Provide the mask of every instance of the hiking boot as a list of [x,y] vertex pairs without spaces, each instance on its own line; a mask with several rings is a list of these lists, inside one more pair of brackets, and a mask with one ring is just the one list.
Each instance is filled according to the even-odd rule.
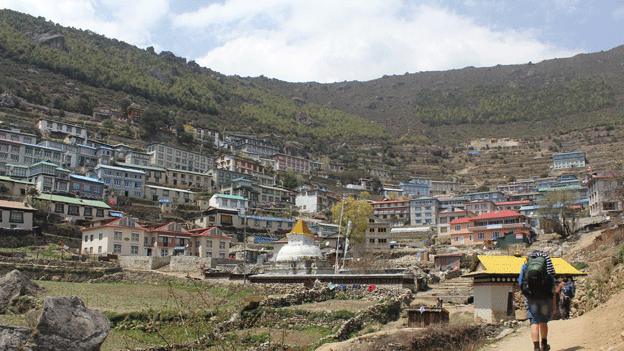
[[550,346],[548,344],[544,344],[544,346],[543,344],[540,351],[548,351],[550,350]]

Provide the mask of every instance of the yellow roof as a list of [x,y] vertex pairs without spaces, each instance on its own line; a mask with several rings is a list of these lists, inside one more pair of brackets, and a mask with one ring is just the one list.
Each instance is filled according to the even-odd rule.
[[[526,257],[522,257],[498,255],[494,256],[479,255],[478,258],[484,269],[483,271],[474,273],[480,273],[504,275],[511,274],[519,274],[523,264],[526,262]],[[558,258],[551,258],[555,271],[556,275],[583,275],[587,274],[578,270],[562,258]]]
[[298,219],[289,234],[294,234],[305,235],[310,237],[314,237],[314,235],[303,220],[302,219]]

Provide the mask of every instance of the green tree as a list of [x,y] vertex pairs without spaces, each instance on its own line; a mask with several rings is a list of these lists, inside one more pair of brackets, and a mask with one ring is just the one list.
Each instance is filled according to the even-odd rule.
[[170,126],[172,122],[169,114],[161,110],[153,109],[148,107],[143,113],[139,121],[140,126],[144,129],[146,135],[149,136],[157,135],[159,131],[166,129]]
[[301,182],[297,174],[294,173],[289,171],[289,172],[284,173],[280,174],[279,179],[280,177],[279,182],[282,186],[283,187],[289,189],[295,189],[301,185]]
[[[349,197],[340,201],[332,207],[332,215],[334,223],[338,224],[342,224],[342,232],[346,233],[347,224],[350,220],[352,224],[351,229],[348,235],[349,239],[354,242],[359,244],[363,243],[369,223],[369,219],[373,213],[372,205],[367,200],[357,200],[353,197]],[[342,211],[342,221],[339,220]]]

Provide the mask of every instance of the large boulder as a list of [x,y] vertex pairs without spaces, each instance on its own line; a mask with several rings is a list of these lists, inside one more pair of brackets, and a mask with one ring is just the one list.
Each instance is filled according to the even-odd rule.
[[45,351],[63,350],[92,351],[99,350],[110,330],[109,320],[99,311],[87,309],[81,299],[75,295],[68,297],[45,297],[43,310],[36,327],[35,342],[38,350]]
[[20,327],[14,327],[0,326],[0,351],[10,351],[17,350],[28,351],[32,351],[34,346],[31,342],[31,332],[29,329]]
[[24,312],[24,297],[36,295],[35,294],[42,289],[37,285],[31,282],[29,278],[24,274],[17,270],[13,270],[0,279],[0,314],[6,313],[8,311],[13,311],[13,307],[17,306],[19,310],[13,312]]

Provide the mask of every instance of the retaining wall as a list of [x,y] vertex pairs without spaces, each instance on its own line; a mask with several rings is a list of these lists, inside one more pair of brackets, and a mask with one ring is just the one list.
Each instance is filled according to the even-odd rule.
[[207,257],[187,256],[172,256],[169,265],[169,270],[175,272],[200,272],[202,269],[202,267],[207,268],[211,267],[212,259]]
[[119,256],[118,259],[120,266],[125,269],[144,270],[148,270],[157,269],[164,266],[168,265],[170,263],[171,257],[147,256]]

